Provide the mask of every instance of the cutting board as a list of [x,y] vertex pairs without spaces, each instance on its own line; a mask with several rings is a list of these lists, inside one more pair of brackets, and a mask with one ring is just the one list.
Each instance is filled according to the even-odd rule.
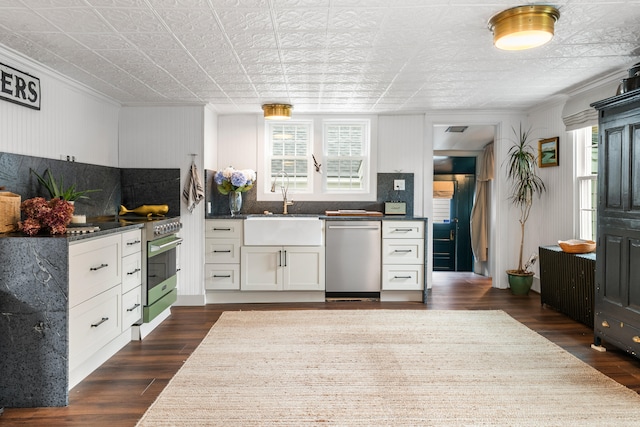
[[377,216],[384,216],[381,212],[376,211],[356,210],[339,210],[335,211],[325,211],[325,216]]

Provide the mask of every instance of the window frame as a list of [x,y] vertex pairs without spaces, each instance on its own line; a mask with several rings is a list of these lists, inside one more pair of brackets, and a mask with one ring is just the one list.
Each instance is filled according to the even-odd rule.
[[[592,170],[594,141],[596,150],[598,149],[599,141],[599,137],[597,126],[589,126],[573,131],[575,150],[575,157],[576,161],[575,168],[576,219],[576,230],[575,234],[578,239],[597,240],[597,225],[596,221],[598,202],[598,176],[597,163],[595,170]],[[585,206],[585,198],[590,198],[590,206]],[[588,215],[589,219],[586,223],[584,219]],[[595,129],[596,137],[595,142],[593,138]]]
[[[271,171],[271,160],[275,157],[281,156],[271,156],[272,150],[271,151],[272,142],[270,136],[272,126],[281,125],[298,125],[307,127],[307,132],[309,136],[307,150],[307,154],[305,159],[307,164],[307,190],[294,190],[293,186],[288,189],[288,194],[312,194],[314,187],[313,165],[310,154],[313,153],[314,141],[314,125],[313,121],[307,120],[289,120],[285,121],[267,121],[265,128],[264,162],[263,162],[265,173],[265,177],[264,181],[260,187],[262,191],[272,193],[270,191],[272,184],[276,178],[272,175],[281,171]],[[279,194],[281,192],[275,191]]]
[[[371,155],[370,142],[371,136],[370,121],[362,119],[327,119],[322,121],[322,155],[325,165],[331,160],[350,159],[348,160],[361,159],[363,164],[362,171],[361,189],[330,189],[328,181],[328,173],[323,173],[322,182],[322,190],[324,194],[345,194],[352,195],[369,193],[370,185],[369,171],[371,167]],[[363,153],[358,156],[329,156],[329,149],[326,136],[328,132],[327,128],[330,126],[341,125],[351,126],[355,124],[362,125],[364,129],[363,132],[364,139],[363,144]]]
[[[287,200],[298,201],[341,202],[371,202],[377,200],[377,116],[373,115],[312,115],[296,114],[296,118],[292,120],[287,120],[286,123],[299,122],[309,122],[313,124],[312,150],[309,154],[310,168],[310,179],[313,183],[313,192],[303,193],[289,190]],[[325,163],[323,151],[323,121],[345,122],[350,121],[368,121],[369,149],[369,163],[367,173],[368,186],[367,191],[333,192],[326,192],[324,186],[324,173]],[[269,122],[261,117],[258,120],[257,148],[258,180],[264,181],[255,187],[257,201],[282,201],[282,196],[280,192],[271,193],[270,188],[272,183],[269,178],[270,168],[269,163],[270,159],[268,155]],[[311,154],[313,154],[321,165],[322,174],[316,171]],[[283,121],[275,121],[272,123],[283,123]]]

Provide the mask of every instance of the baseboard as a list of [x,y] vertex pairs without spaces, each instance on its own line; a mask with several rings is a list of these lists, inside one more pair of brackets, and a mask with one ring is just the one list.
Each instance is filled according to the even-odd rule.
[[206,304],[206,295],[182,295],[178,294],[177,301],[172,305],[177,306],[202,306]]
[[275,291],[271,292],[265,291],[219,291],[211,292],[207,292],[207,304],[230,303],[273,303],[296,302],[325,302],[325,291],[294,291],[290,292],[284,291]]

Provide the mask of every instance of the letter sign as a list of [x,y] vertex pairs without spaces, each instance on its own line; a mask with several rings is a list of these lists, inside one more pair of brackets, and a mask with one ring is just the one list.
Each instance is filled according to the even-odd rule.
[[40,110],[40,80],[37,78],[6,65],[0,63],[0,98],[13,103],[19,104],[33,109]]

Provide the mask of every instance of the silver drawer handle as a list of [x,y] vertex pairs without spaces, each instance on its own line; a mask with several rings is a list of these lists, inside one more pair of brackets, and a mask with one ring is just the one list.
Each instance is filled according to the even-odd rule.
[[216,278],[229,278],[232,276],[230,275],[215,275],[214,273],[213,277]]
[[127,245],[130,246],[136,245],[141,243],[141,241],[139,240],[134,240],[136,241],[128,242],[127,241]]
[[91,324],[91,327],[97,327],[104,323],[105,322],[109,320],[109,318],[107,317],[103,317],[100,321],[94,324]]
[[90,271],[96,271],[100,269],[108,267],[108,264],[104,264],[104,263],[99,266],[97,267],[92,267],[91,266]]
[[414,230],[410,228],[400,229],[397,228],[392,231],[397,232],[409,232]]
[[141,304],[137,303],[131,308],[127,309],[128,312],[131,312],[137,309],[140,305]]
[[394,279],[409,279],[412,277],[410,276],[394,276]]
[[131,272],[127,272],[127,275],[132,275],[136,274],[136,273],[141,271],[141,269],[140,268],[136,268],[135,270]]
[[399,249],[395,249],[397,250],[394,250],[394,252],[401,253],[409,253],[413,251],[409,249],[407,249],[403,250]]

